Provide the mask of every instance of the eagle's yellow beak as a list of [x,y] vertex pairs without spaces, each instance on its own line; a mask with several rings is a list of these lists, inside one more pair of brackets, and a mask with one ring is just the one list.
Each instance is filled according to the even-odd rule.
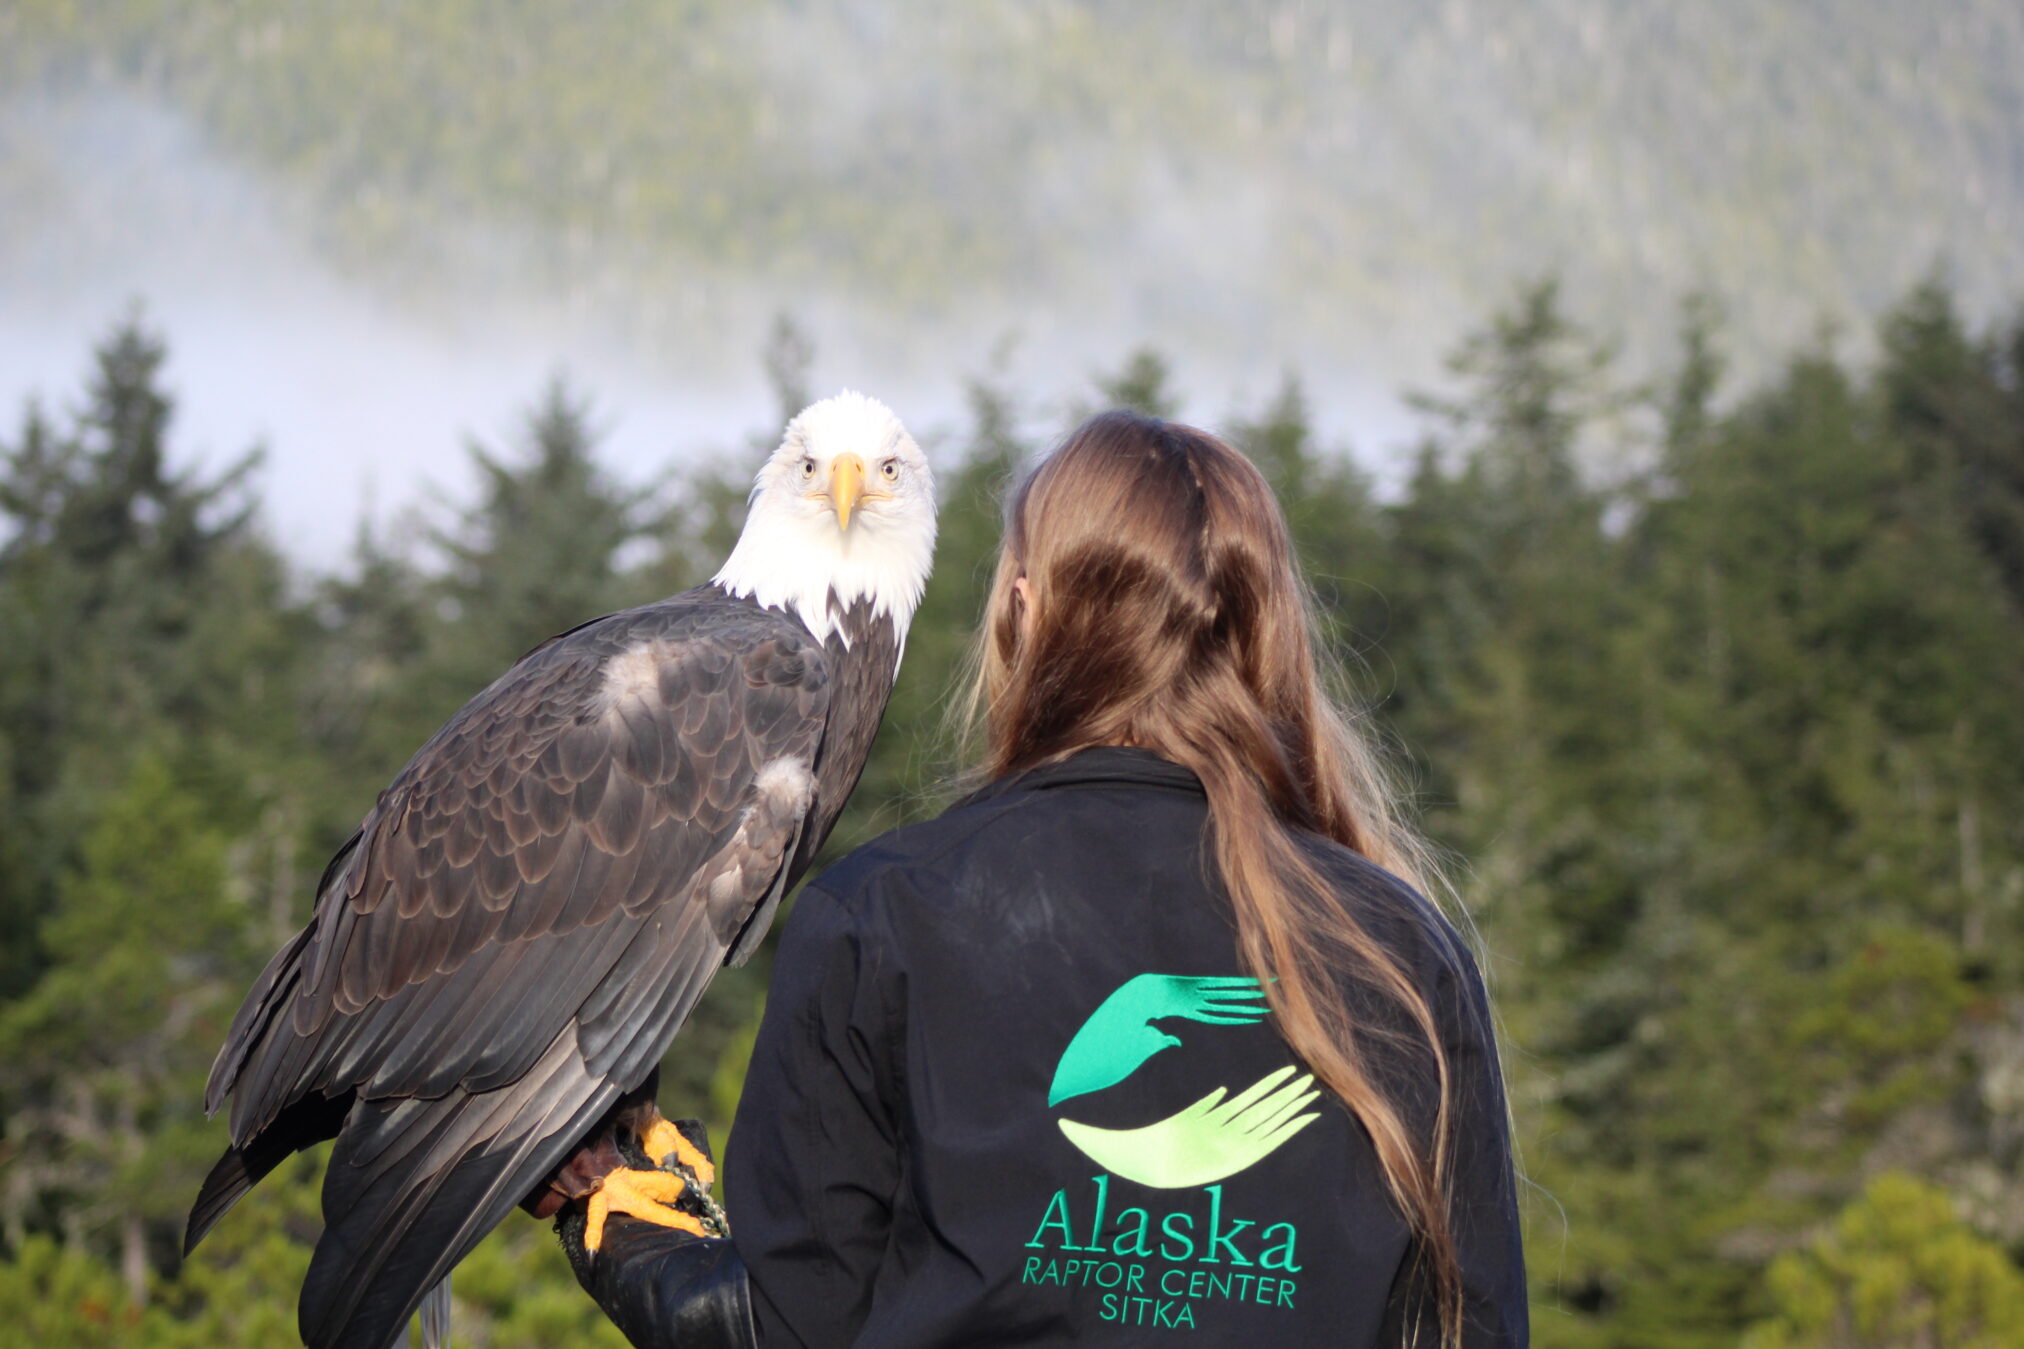
[[865,470],[862,459],[854,453],[844,453],[835,457],[831,465],[830,495],[841,528],[847,530],[852,513],[863,493]]

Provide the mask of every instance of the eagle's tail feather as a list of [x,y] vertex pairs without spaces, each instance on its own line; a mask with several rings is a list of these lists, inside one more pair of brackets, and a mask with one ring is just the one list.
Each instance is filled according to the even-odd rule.
[[617,1091],[587,1082],[571,1036],[520,1081],[492,1092],[360,1102],[352,1111],[326,1171],[323,1198],[325,1224],[300,1295],[299,1329],[309,1349],[393,1349],[411,1317],[471,1249],[554,1169],[612,1103]]
[[425,1294],[419,1309],[419,1333],[422,1349],[444,1349],[448,1343],[451,1318],[451,1277],[447,1274]]
[[288,1107],[268,1128],[241,1147],[228,1147],[206,1178],[188,1216],[182,1252],[187,1257],[217,1223],[250,1189],[290,1156],[336,1135],[352,1100],[349,1094],[333,1099],[315,1094]]
[[245,1154],[236,1148],[228,1148],[207,1176],[187,1220],[183,1243],[183,1256],[191,1254],[220,1218],[248,1192],[257,1179],[248,1167]]

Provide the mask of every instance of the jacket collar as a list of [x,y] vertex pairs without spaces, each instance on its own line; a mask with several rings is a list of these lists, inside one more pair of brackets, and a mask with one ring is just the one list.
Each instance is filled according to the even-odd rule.
[[964,805],[990,800],[1012,792],[1101,785],[1146,786],[1203,795],[1201,783],[1193,772],[1148,750],[1124,746],[1095,746],[984,785],[957,804]]

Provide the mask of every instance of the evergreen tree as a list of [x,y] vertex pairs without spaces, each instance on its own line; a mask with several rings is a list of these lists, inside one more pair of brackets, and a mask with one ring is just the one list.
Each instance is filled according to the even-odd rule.
[[434,538],[451,562],[444,591],[454,608],[461,651],[483,683],[538,642],[617,608],[621,599],[619,554],[645,531],[644,511],[655,489],[626,489],[613,484],[594,458],[596,438],[589,406],[557,375],[527,417],[518,457],[510,459],[473,440],[468,449],[480,480],[478,503]]
[[1967,522],[1969,531],[2003,582],[2012,603],[2024,611],[2024,387],[2019,387],[2024,365],[2024,323],[2011,332],[2007,346],[2000,335],[1980,344],[1969,338],[1949,290],[1935,278],[1921,284],[1885,318],[1882,331],[1884,355],[1880,380],[1885,421],[1913,458],[1912,469],[1922,477],[1940,479],[1953,487],[1952,504]]
[[1082,415],[1110,407],[1127,408],[1153,417],[1170,418],[1178,415],[1180,400],[1171,388],[1171,368],[1166,358],[1151,346],[1142,346],[1129,353],[1120,369],[1113,373],[1098,376],[1095,382],[1097,391],[1103,401],[1103,408],[1086,409]]
[[174,404],[159,382],[166,346],[137,319],[129,319],[99,346],[85,408],[68,431],[59,432],[31,405],[18,443],[0,453],[0,502],[8,532],[0,553],[0,730],[15,815],[6,851],[20,859],[1,896],[1,994],[20,989],[39,967],[33,924],[54,900],[56,882],[94,806],[95,784],[123,776],[135,747],[166,721],[219,731],[187,742],[188,752],[210,759],[221,786],[238,775],[227,763],[255,741],[286,740],[298,617],[287,610],[281,561],[253,529],[248,477],[258,457],[250,454],[214,477],[170,470],[167,440]]
[[2024,1335],[2024,1276],[1998,1246],[1981,1238],[1956,1218],[1948,1195],[1907,1175],[1888,1173],[1875,1178],[1823,1234],[1801,1251],[1781,1255],[1768,1274],[1774,1311],[1744,1338],[1745,1349],[1857,1349],[1862,1346],[1913,1345],[1941,1349],[2009,1349]]
[[1382,700],[1394,681],[1393,671],[1369,669],[1366,664],[1388,632],[1390,580],[1386,543],[1368,480],[1346,449],[1324,449],[1316,443],[1306,396],[1299,377],[1288,371],[1275,395],[1254,418],[1237,417],[1230,426],[1230,441],[1262,469],[1285,510],[1301,569],[1317,598],[1327,658],[1351,671],[1363,696]]
[[[782,428],[813,401],[811,378],[816,351],[813,339],[789,313],[783,312],[774,317],[763,353],[763,363],[769,386],[774,396],[778,422]],[[761,450],[770,451],[779,442],[776,432],[761,434]]]
[[1620,665],[1616,560],[1602,524],[1609,499],[1580,462],[1584,445],[1623,404],[1611,380],[1609,350],[1567,318],[1550,281],[1527,289],[1483,331],[1465,340],[1449,363],[1458,393],[1416,399],[1435,420],[1407,496],[1394,512],[1396,615],[1386,649],[1401,673],[1403,734],[1427,760],[1438,795],[1468,817],[1465,831],[1447,811],[1435,817],[1449,841],[1486,869],[1502,869],[1509,883],[1492,889],[1485,906],[1507,910],[1493,917],[1536,944],[1549,927],[1587,959],[1599,959],[1611,949],[1625,895],[1597,803],[1612,797],[1593,776],[1636,731]]
[[1715,417],[1713,403],[1727,370],[1728,359],[1718,343],[1723,319],[1720,301],[1706,291],[1690,294],[1681,306],[1679,329],[1681,350],[1677,369],[1666,390],[1662,407],[1664,453],[1673,460],[1689,454],[1706,440]]
[[5,1131],[19,1171],[7,1194],[6,1227],[16,1234],[53,1220],[70,1247],[116,1245],[131,1301],[145,1299],[153,1248],[172,1250],[180,1220],[209,1160],[210,1136],[199,1111],[205,1071],[252,962],[247,947],[255,932],[230,894],[225,837],[205,818],[191,784],[176,780],[165,760],[145,755],[86,838],[80,868],[65,878],[43,936],[51,966],[31,990],[0,1013],[0,1058],[11,1108]]

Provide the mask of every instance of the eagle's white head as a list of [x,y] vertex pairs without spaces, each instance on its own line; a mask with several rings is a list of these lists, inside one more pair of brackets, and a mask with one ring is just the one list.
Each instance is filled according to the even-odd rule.
[[834,625],[831,596],[843,607],[868,598],[875,612],[891,613],[902,641],[929,574],[936,533],[936,503],[931,473],[925,458],[896,416],[879,401],[847,391],[810,405],[788,424],[783,441],[757,473],[740,539],[713,581],[729,592],[795,613],[819,641],[828,639]]

